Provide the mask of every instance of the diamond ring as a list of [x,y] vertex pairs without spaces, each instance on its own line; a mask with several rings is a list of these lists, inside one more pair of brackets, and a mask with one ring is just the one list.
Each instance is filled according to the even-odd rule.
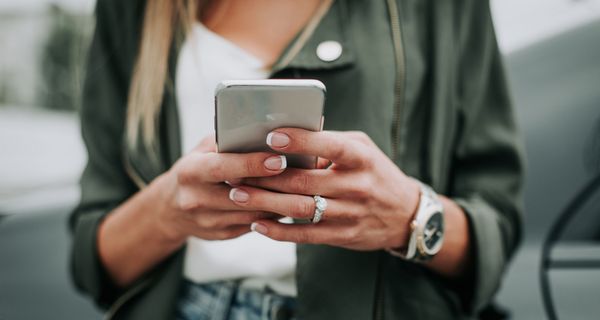
[[321,220],[324,213],[327,208],[327,200],[319,195],[315,195],[313,198],[315,202],[315,211],[312,219],[311,220],[312,223],[315,224],[319,222]]

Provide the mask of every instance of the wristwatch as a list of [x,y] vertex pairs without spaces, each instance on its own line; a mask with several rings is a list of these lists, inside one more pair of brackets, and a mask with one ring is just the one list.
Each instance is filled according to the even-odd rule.
[[443,206],[433,189],[419,181],[415,180],[420,184],[420,198],[418,208],[413,220],[410,225],[411,233],[407,247],[402,248],[386,249],[393,255],[407,260],[424,262],[432,258],[441,250],[444,238],[444,223]]

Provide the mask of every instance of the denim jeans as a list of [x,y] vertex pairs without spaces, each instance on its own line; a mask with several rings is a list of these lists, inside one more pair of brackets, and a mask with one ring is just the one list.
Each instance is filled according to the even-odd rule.
[[290,297],[282,296],[268,290],[263,291],[241,288],[237,282],[229,281],[199,284],[184,280],[183,288],[176,307],[176,320],[294,320],[295,299]]

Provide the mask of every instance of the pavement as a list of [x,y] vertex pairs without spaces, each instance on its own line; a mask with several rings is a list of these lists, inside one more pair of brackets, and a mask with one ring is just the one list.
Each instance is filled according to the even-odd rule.
[[101,319],[101,314],[88,299],[76,292],[69,276],[69,259],[70,237],[67,228],[67,217],[71,208],[64,207],[42,212],[23,214],[3,218],[0,223],[0,320],[60,319],[64,320]]

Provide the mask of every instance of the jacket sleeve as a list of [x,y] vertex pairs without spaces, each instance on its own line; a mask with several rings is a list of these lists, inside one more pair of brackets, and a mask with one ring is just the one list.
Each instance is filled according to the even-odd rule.
[[459,93],[461,126],[454,155],[451,189],[453,198],[465,211],[469,220],[474,265],[470,279],[471,287],[467,291],[466,307],[473,314],[489,303],[499,286],[504,270],[519,244],[522,232],[522,204],[521,197],[523,166],[521,143],[515,121],[501,58],[495,35],[488,1],[471,1],[470,10],[461,12],[459,20],[463,23],[460,36],[461,46]]
[[99,259],[96,238],[96,230],[103,217],[114,208],[131,196],[136,190],[135,184],[129,179],[124,169],[122,147],[128,80],[127,72],[122,62],[124,51],[116,32],[119,24],[114,3],[104,0],[99,0],[96,9],[96,28],[88,56],[81,115],[82,134],[88,153],[88,161],[80,181],[81,197],[80,202],[70,217],[69,221],[73,244],[71,254],[71,274],[75,284],[78,289],[93,297],[97,304],[103,307],[110,305],[120,293],[110,280]]

